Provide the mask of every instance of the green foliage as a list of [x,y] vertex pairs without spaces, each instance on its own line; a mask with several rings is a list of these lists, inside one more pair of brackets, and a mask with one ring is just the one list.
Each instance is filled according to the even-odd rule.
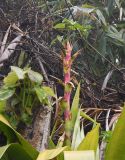
[[[55,15],[54,13],[59,13],[64,17],[63,19],[56,15],[55,24],[54,28],[58,30],[57,40],[68,39],[74,44],[74,51],[77,51],[83,48],[82,54],[78,60],[75,64],[81,73],[84,69],[89,71],[93,76],[97,78],[101,78],[106,75],[113,66],[114,65],[119,68],[125,67],[125,63],[124,58],[125,51],[124,47],[125,41],[124,22],[125,8],[125,2],[117,0],[103,1],[79,1],[73,0],[67,1],[68,7],[64,0],[58,2],[53,0],[47,5],[51,5],[51,12]],[[113,77],[113,81],[116,81],[118,79],[115,77]],[[117,87],[113,83],[109,83],[114,87]]]
[[88,160],[95,160],[94,152],[92,151],[64,151],[64,159],[67,160],[72,159],[73,160],[77,160],[75,159],[79,160],[83,160],[81,159]]
[[105,156],[105,160],[116,160],[114,159],[118,160],[116,159],[124,160],[125,158],[125,149],[124,151],[125,145],[125,140],[124,142],[125,134],[125,127],[124,123],[125,119],[125,107],[124,107],[122,112],[121,116],[120,116],[118,121],[112,134],[112,136],[110,140],[108,145],[107,146]]
[[35,149],[25,140],[24,139],[18,132],[13,129],[2,115],[0,115],[0,131],[2,131],[6,136],[8,142],[9,143],[1,147],[0,148],[0,159],[3,160],[10,160],[14,159],[21,160],[23,159],[28,160],[47,160],[52,159],[56,157],[62,152],[67,149],[67,147],[63,147],[51,150],[46,150],[40,153]]
[[46,160],[53,159],[59,155],[59,154],[65,150],[66,150],[67,147],[62,147],[60,148],[48,150],[46,150],[40,153],[37,159],[38,160]]
[[19,160],[20,160],[25,157],[26,159],[27,160],[32,160],[37,158],[38,154],[38,152],[25,140],[24,139],[19,133],[14,130],[2,115],[0,115],[0,131],[2,131],[6,137],[7,139],[8,144],[7,144],[4,146],[0,147],[0,159],[4,159],[5,156],[7,159],[8,160],[15,158]]
[[77,149],[78,150],[94,150],[96,154],[96,152],[98,147],[99,139],[99,129],[100,125],[98,124],[89,132],[88,132],[86,136],[80,144]]
[[112,136],[112,131],[102,131],[101,134],[100,138],[101,137],[102,137],[102,141],[107,142],[107,144],[110,140]]
[[77,148],[84,138],[85,137],[83,128],[80,129],[80,110],[78,110],[77,113],[77,115],[75,123],[73,127],[74,128],[72,137],[72,141],[71,148],[72,150],[76,150]]
[[80,25],[80,24],[72,20],[66,19],[66,18],[61,22],[63,23],[59,23],[53,27],[56,29],[64,29],[73,31],[78,30],[82,32],[80,33],[86,34],[89,29],[90,31],[91,27],[92,26],[88,25],[83,26],[85,25]]
[[[53,143],[51,139],[51,146],[55,149],[47,150],[46,150],[40,153],[35,150],[19,133],[12,128],[5,118],[1,115],[0,116],[0,130],[5,136],[7,140],[7,144],[1,147],[0,148],[0,158],[1,160],[5,159],[9,160],[13,159],[22,160],[20,159],[33,160],[48,160],[52,159],[53,160],[56,158],[59,160],[77,159],[80,160],[84,158],[84,160],[97,160],[100,158],[96,156],[97,149],[99,144],[99,129],[100,125],[98,124],[93,120],[87,116],[86,117],[95,124],[97,125],[84,137],[83,133],[81,132],[83,128],[82,127],[80,132],[80,109],[79,111],[76,120],[74,131],[74,137],[77,137],[72,139],[75,141],[71,144],[76,144],[80,136],[81,138],[81,142],[78,146],[78,147],[73,148],[73,152],[70,147],[61,147],[57,146],[56,150],[55,147],[56,147]],[[123,108],[123,110],[119,119],[112,134],[112,137],[107,141],[109,142],[107,145],[105,155],[105,159],[103,160],[113,160],[117,159],[124,160],[125,158],[124,149],[125,145],[124,141],[125,131],[125,127],[124,123],[125,119],[125,108]],[[107,133],[104,133],[104,137],[105,135]],[[71,146],[74,147],[74,145]]]
[[71,108],[72,118],[72,126],[73,128],[76,122],[77,115],[79,110],[79,103],[80,89],[80,84],[79,84],[76,91],[75,96],[74,96]]
[[51,106],[51,104],[49,100],[49,96],[51,96],[55,97],[55,95],[53,91],[50,87],[42,86],[42,83],[43,79],[42,75],[34,71],[33,71],[29,68],[24,70],[18,67],[12,66],[11,68],[11,72],[4,78],[3,83],[4,83],[0,90],[0,109],[1,113],[4,113],[5,115],[13,125],[15,128],[21,121],[26,124],[30,124],[32,120],[32,111],[34,107],[36,107],[41,104],[43,105],[47,105]]

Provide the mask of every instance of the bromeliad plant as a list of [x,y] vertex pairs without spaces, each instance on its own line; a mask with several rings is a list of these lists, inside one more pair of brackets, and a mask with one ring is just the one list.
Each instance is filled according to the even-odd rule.
[[[99,160],[99,129],[100,125],[94,120],[83,112],[79,107],[80,84],[78,85],[71,107],[70,106],[70,98],[72,86],[70,75],[72,60],[71,56],[71,52],[72,48],[68,42],[66,46],[66,52],[64,56],[63,62],[64,70],[64,91],[65,91],[61,107],[64,107],[65,130],[63,136],[59,140],[56,146],[50,138],[49,146],[50,150],[45,150],[40,153],[35,149],[25,140],[22,137],[19,133],[14,130],[2,115],[0,115],[0,130],[4,135],[6,139],[6,144],[0,148],[0,159],[2,160],[7,159],[5,160],[10,160],[14,159],[19,160],[25,159],[26,160],[70,160],[68,159],[77,160],[82,160],[80,159],[89,160]],[[111,137],[108,142],[106,148],[104,160],[125,160],[125,150],[124,152],[125,144],[125,140],[124,142],[125,134],[125,127],[124,123],[125,119],[125,108],[124,108],[120,117],[116,125]],[[39,92],[38,92],[41,96],[42,100],[45,100],[45,98],[40,90],[41,90],[41,83],[37,83],[41,76],[36,80],[36,73],[34,72],[35,77],[33,76],[29,77],[28,73],[33,71],[29,70],[24,70],[26,78],[28,76],[33,84],[33,88],[39,87]],[[85,137],[84,133],[83,126],[79,124],[82,117],[89,120],[94,124],[92,129]],[[12,79],[4,78],[4,82],[8,83],[9,85],[3,87],[3,91],[5,89],[11,90],[15,87],[14,93],[12,94],[6,94],[13,96],[16,91],[15,90],[18,85],[17,80],[12,86]],[[12,68],[12,75],[16,73],[16,77],[19,73],[20,76],[22,72],[17,72],[17,68]],[[47,94],[52,96],[54,94],[51,89],[46,90]],[[48,101],[43,101],[44,103],[48,103]],[[23,71],[18,68],[18,71]],[[42,85],[42,91],[44,88]],[[66,142],[67,146],[64,146]],[[3,95],[7,98],[8,96]],[[8,76],[12,78],[9,74]],[[37,95],[36,89],[35,92]],[[11,86],[10,84],[11,81]]]
[[[1,115],[0,116],[0,131],[5,135],[6,139],[6,143],[4,146],[0,147],[0,160],[10,160],[14,159],[19,160],[25,159],[26,160],[70,160],[68,159],[77,160],[75,159],[80,160],[82,159],[87,160],[99,160],[99,157],[95,158],[95,155],[93,149],[96,143],[96,142],[98,135],[98,125],[84,137],[82,133],[82,129],[80,133],[79,123],[79,116],[78,116],[75,124],[73,136],[74,137],[73,144],[75,144],[79,141],[79,137],[82,137],[82,141],[78,147],[74,150],[72,144],[72,151],[71,152],[71,148],[67,147],[55,146],[53,143],[53,149],[47,150],[40,152],[39,152],[35,149],[17,132],[12,128],[5,118]],[[125,144],[124,138],[125,136],[125,127],[124,123],[125,119],[125,106],[120,117],[117,123],[113,132],[113,134],[106,148],[105,156],[104,160],[125,160],[125,150],[124,152]],[[90,120],[94,122],[91,118],[86,115],[85,113],[81,112],[81,116]],[[84,151],[80,151],[80,147],[82,150]]]
[[[79,54],[78,52],[72,56],[71,57],[72,47],[68,41],[65,46],[65,51],[63,55],[63,62],[64,80],[64,84],[63,82],[64,88],[64,96],[61,101],[60,106],[60,107],[64,109],[64,131],[63,135],[59,139],[59,140],[56,147],[61,146],[61,147],[65,145],[68,146],[69,150],[73,152],[64,152],[65,159],[69,159],[69,155],[72,160],[74,156],[73,157],[74,153],[78,156],[77,159],[83,158],[83,157],[87,159],[91,158],[92,159],[97,158],[97,152],[99,137],[99,124],[97,123],[83,112],[81,110],[79,107],[80,83],[78,86],[73,100],[72,105],[70,105],[71,99],[71,95],[72,89],[74,86],[72,82],[71,81],[71,67],[74,60],[77,56]],[[81,129],[80,124],[81,126],[80,122],[81,116],[90,120],[94,123],[94,127],[92,131],[91,132],[87,134],[86,138],[84,138],[84,134],[83,127]],[[51,140],[51,146],[53,143],[51,138]]]
[[70,99],[72,87],[70,80],[71,82],[71,75],[70,77],[71,67],[72,62],[71,55],[72,47],[71,47],[69,42],[67,42],[66,47],[66,51],[63,59],[63,63],[64,79],[64,103],[65,107],[64,105],[65,111],[64,110],[65,126],[65,130],[66,144],[69,145],[70,145],[71,139],[71,119],[70,104]]
[[0,89],[0,112],[4,114],[9,120],[14,127],[18,127],[17,126],[19,123],[20,122],[27,124],[31,123],[32,119],[32,112],[34,108],[39,106],[42,105],[46,105],[51,106],[48,96],[55,96],[53,90],[49,87],[42,84],[43,80],[43,79],[42,75],[38,73],[31,70],[30,68],[26,69],[22,69],[18,67],[12,66],[11,68],[11,72],[4,78],[3,83],[3,84]]

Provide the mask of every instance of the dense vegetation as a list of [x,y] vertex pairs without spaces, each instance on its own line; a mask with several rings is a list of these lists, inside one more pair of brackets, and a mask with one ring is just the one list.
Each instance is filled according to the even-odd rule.
[[[124,58],[125,50],[125,4],[124,0],[32,0],[1,0],[0,5],[0,76],[1,80],[0,97],[0,135],[1,139],[0,146],[0,159],[13,160],[11,159],[42,160],[56,159],[59,160],[79,160],[83,159],[88,160],[125,160],[125,150],[124,152],[125,142],[120,139],[125,139],[125,127],[124,123],[125,119],[125,111],[124,107],[125,93],[124,91],[125,87],[125,62]],[[49,149],[42,152],[39,152],[28,143],[16,130],[22,133],[21,129],[23,126],[26,130],[37,124],[39,129],[39,122],[37,117],[37,113],[44,112],[45,115],[52,110],[52,119],[50,128],[50,136],[48,142],[44,148]],[[44,132],[39,134],[44,137]],[[34,134],[30,133],[31,138]]]

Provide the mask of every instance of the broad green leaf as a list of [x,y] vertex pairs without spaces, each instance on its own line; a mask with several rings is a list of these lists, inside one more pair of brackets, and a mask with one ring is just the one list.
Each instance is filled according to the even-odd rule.
[[38,160],[50,160],[56,157],[65,150],[66,150],[67,147],[62,147],[60,148],[48,150],[46,150],[40,153],[37,159]]
[[16,73],[16,74],[19,80],[20,79],[24,79],[24,77],[25,71],[24,73],[23,69],[20,68],[15,66],[11,66],[11,70]]
[[77,116],[77,118],[75,124],[72,138],[72,142],[71,146],[72,150],[75,150],[79,145],[84,138],[84,137],[85,136],[81,137],[80,124],[80,111],[79,109]]
[[34,88],[37,96],[40,102],[44,105],[49,105],[47,106],[51,107],[51,102],[48,95],[42,87],[36,87]]
[[14,160],[12,159],[21,160],[35,160],[30,156],[31,154],[30,155],[20,146],[22,145],[16,144],[10,144],[2,147],[0,147],[0,159],[2,160],[6,159],[4,160]]
[[16,73],[12,71],[12,72],[9,73],[4,79],[5,80],[3,80],[5,85],[9,86],[13,85],[18,81],[18,77]]
[[[7,126],[10,126],[11,127],[7,120],[1,115],[0,116],[0,131],[2,131],[6,137],[7,138],[7,142],[10,143],[12,143],[16,141],[16,135],[12,133],[14,132]],[[5,124],[6,124],[6,125],[5,126]]]
[[48,147],[48,149],[55,149],[56,147],[56,146],[52,140],[50,136],[49,138]]
[[65,28],[65,24],[63,23],[59,23],[53,27],[56,29],[64,29]]
[[94,151],[90,150],[91,151],[64,151],[64,160],[95,160],[95,158]]
[[28,72],[29,79],[33,82],[37,82],[35,83],[41,84],[43,80],[43,76],[37,72],[30,70]]
[[7,138],[7,141],[8,139],[9,143],[13,143],[18,142],[21,146],[32,159],[36,159],[38,155],[38,151],[35,150],[22,136],[16,131],[12,128],[5,118],[1,115],[0,116],[0,129],[4,134]]
[[96,13],[98,16],[98,17],[106,27],[106,24],[107,26],[105,18],[102,13],[98,8],[96,11]]
[[6,106],[6,100],[2,100],[1,102],[0,100],[0,113],[4,111]]
[[43,89],[44,88],[36,87],[35,90],[38,98],[41,103],[42,103],[45,98],[46,100],[47,95]]
[[56,96],[52,88],[45,86],[42,87],[46,94],[52,97],[55,97],[56,99]]
[[88,132],[86,136],[80,144],[77,149],[78,150],[94,150],[96,154],[96,152],[98,147],[99,137],[99,129],[100,125],[98,124],[89,132]]
[[72,118],[72,127],[74,127],[76,121],[77,115],[79,108],[79,102],[80,88],[80,84],[78,84],[78,86],[73,100],[71,108]]
[[118,120],[118,122],[117,122],[114,130],[112,134],[112,136],[110,140],[108,145],[107,146],[105,156],[105,160],[125,160],[125,139],[124,141],[125,135],[125,106],[122,111],[121,115]]
[[0,89],[0,99],[1,101],[6,100],[12,96],[13,96],[14,92],[15,94],[15,89]]

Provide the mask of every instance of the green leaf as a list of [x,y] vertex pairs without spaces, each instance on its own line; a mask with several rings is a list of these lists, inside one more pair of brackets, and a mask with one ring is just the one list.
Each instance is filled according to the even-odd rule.
[[13,129],[5,118],[1,115],[0,116],[0,129],[4,134],[6,136],[9,143],[13,143],[18,142],[25,151],[32,159],[36,159],[38,155],[38,151],[37,151],[23,138],[18,132]]
[[125,135],[125,106],[122,111],[121,116],[119,118],[114,130],[112,134],[112,136],[110,140],[108,145],[107,146],[105,154],[105,160],[125,160],[125,139],[124,141]]
[[44,88],[36,87],[35,90],[37,96],[40,102],[42,103],[44,99],[45,100],[47,97],[47,95],[43,89]]
[[82,8],[83,13],[89,14],[95,11],[96,8],[94,8],[96,7],[91,5],[85,4],[83,5],[82,6],[83,10]]
[[95,124],[99,124],[84,112],[82,110],[80,113],[80,117],[81,116],[86,119],[87,119]]
[[28,72],[29,79],[33,82],[37,82],[35,83],[41,84],[43,80],[43,76],[37,72],[30,70]]
[[20,79],[24,79],[24,76],[25,72],[20,68],[15,66],[11,66],[11,70],[16,73],[16,74],[19,80]]
[[72,127],[74,127],[76,121],[77,115],[79,108],[79,102],[80,88],[80,84],[78,84],[78,86],[73,100],[71,108],[72,118]]
[[23,51],[22,49],[18,59],[18,65],[20,68],[22,64],[23,65],[25,58],[26,53],[25,53],[24,49]]
[[107,26],[105,18],[102,13],[98,8],[96,11],[96,13],[98,16],[98,17],[106,27],[106,24]]
[[[81,136],[80,125],[80,111],[79,109],[77,116],[77,117],[74,128],[72,139],[72,145],[71,146],[72,150],[75,150],[79,145],[84,138],[84,135]],[[83,128],[82,127],[82,129],[83,129]]]
[[6,100],[12,96],[13,96],[14,92],[15,94],[15,89],[0,89],[0,101]]
[[22,145],[16,144],[10,144],[2,147],[0,147],[0,159],[11,160],[15,159],[18,160],[24,160],[22,159],[27,160],[35,160],[30,156],[31,154],[30,155],[20,146]]
[[0,113],[4,112],[6,105],[6,100],[2,100],[4,101],[0,101]]
[[40,153],[37,159],[38,160],[48,160],[52,159],[56,157],[65,150],[66,150],[67,147],[62,147],[60,148],[48,150],[46,150]]
[[56,29],[64,29],[65,28],[65,24],[63,23],[59,23],[53,27]]
[[18,77],[16,73],[15,72],[11,72],[3,79],[5,80],[3,80],[5,85],[9,86],[13,85],[18,81]]
[[56,147],[56,146],[52,140],[50,136],[49,138],[48,147],[48,149],[55,149]]
[[94,150],[95,152],[96,153],[98,145],[99,139],[99,129],[100,125],[99,124],[95,126],[91,131],[87,133],[86,137],[85,137],[78,147],[77,150]]
[[52,88],[45,86],[42,87],[46,94],[52,97],[55,97],[56,99],[56,96]]
[[64,160],[95,160],[95,158],[94,151],[64,151]]

